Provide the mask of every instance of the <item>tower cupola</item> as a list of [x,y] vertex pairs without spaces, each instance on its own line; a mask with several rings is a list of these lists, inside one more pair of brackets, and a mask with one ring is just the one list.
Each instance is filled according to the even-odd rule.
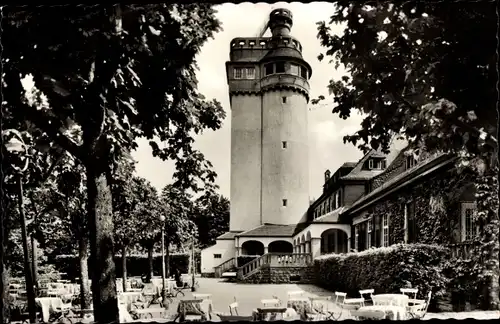
[[287,9],[280,8],[274,10],[270,13],[269,22],[269,26],[273,37],[288,36],[290,33],[291,28],[293,24],[293,17],[291,11]]

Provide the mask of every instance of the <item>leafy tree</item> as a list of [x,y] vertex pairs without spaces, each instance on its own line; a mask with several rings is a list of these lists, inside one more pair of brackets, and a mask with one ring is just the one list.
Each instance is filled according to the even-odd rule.
[[[496,45],[497,21],[494,2],[401,2],[364,2],[336,1],[330,23],[318,22],[318,37],[326,51],[318,56],[320,60],[330,55],[337,68],[342,63],[351,75],[330,81],[328,88],[334,102],[333,113],[344,119],[348,118],[353,110],[363,112],[366,116],[355,134],[344,137],[344,142],[350,142],[365,151],[370,148],[388,150],[391,137],[399,133],[408,139],[414,154],[438,151],[457,154],[460,158],[458,169],[469,168],[477,173],[476,194],[478,202],[478,220],[483,225],[480,254],[488,255],[488,261],[484,264],[482,276],[487,284],[486,307],[497,310],[499,306],[499,242],[498,197],[493,193],[498,191],[498,177],[497,112],[495,108],[497,102]],[[347,24],[342,35],[334,35],[331,31],[329,24]],[[312,103],[323,101],[325,96],[321,96]]]
[[147,229],[151,224],[152,218],[157,215],[159,201],[157,191],[146,179],[133,176],[130,172],[126,172],[119,175],[111,187],[116,189],[113,193],[114,211],[115,234],[117,245],[122,251],[122,261],[123,271],[122,280],[124,292],[126,289],[126,283],[127,275],[126,260],[128,248],[138,244],[143,240],[143,236],[149,233]]
[[[67,151],[85,165],[88,197],[87,205],[93,268],[92,275],[94,313],[96,321],[106,323],[118,320],[113,255],[114,246],[111,193],[109,180],[111,167],[137,146],[136,139],[141,136],[149,139],[155,156],[175,160],[177,169],[183,171],[174,173],[179,186],[198,188],[197,178],[203,182],[213,182],[216,175],[201,153],[192,148],[194,133],[200,133],[206,128],[219,129],[224,113],[218,102],[205,100],[197,91],[195,73],[196,64],[195,57],[203,43],[221,28],[210,4],[153,4],[149,5],[113,4],[108,5],[15,7],[4,9],[2,42],[3,86],[9,90],[3,92],[10,114],[17,120],[27,120],[48,137],[52,143]],[[26,92],[20,80],[32,75],[37,100],[32,104],[26,101]],[[78,136],[71,136],[67,131],[71,126],[80,129]],[[153,138],[158,138],[169,145],[162,149]]]
[[195,223],[190,219],[190,215],[194,212],[194,204],[192,200],[192,196],[184,190],[173,185],[169,184],[164,187],[161,194],[160,200],[162,208],[161,210],[165,218],[164,224],[166,261],[166,275],[170,276],[170,246],[172,245],[180,248],[192,239],[196,238],[198,230]]
[[195,201],[196,207],[196,211],[194,215],[193,220],[197,227],[204,230],[198,231],[198,242],[201,249],[215,244],[217,237],[225,233],[229,230],[229,219],[230,203],[227,198],[211,190],[208,190]]

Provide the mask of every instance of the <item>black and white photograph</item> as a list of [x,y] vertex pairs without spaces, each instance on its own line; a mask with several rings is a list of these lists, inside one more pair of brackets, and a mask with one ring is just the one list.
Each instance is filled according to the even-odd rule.
[[357,1],[339,0],[328,2],[152,2],[33,4],[16,3],[0,5],[1,117],[0,305],[2,324],[114,324],[121,323],[311,321],[405,321],[455,319],[500,320],[500,242],[498,134],[500,8],[499,1]]

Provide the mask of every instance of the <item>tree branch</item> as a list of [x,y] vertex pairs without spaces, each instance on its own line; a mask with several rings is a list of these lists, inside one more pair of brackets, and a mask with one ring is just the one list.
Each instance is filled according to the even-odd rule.
[[49,135],[56,143],[76,158],[83,162],[85,157],[82,151],[82,148],[69,138],[58,131],[54,126],[57,123],[52,124],[52,120],[45,114],[33,107],[27,104],[20,104],[23,110],[25,110],[27,118],[28,119],[43,131]]

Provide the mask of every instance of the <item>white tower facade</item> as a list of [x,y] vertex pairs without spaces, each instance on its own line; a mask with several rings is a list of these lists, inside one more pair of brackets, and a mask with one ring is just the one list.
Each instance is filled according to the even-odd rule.
[[302,58],[300,42],[289,35],[293,22],[291,12],[285,8],[271,11],[269,25],[273,37],[263,38],[236,38],[231,42],[230,59],[226,64],[232,113],[231,122],[231,188],[230,231],[245,231],[267,223],[285,225],[298,223],[304,216],[309,205],[309,189],[307,106],[309,99],[309,79],[312,71],[310,65]]

